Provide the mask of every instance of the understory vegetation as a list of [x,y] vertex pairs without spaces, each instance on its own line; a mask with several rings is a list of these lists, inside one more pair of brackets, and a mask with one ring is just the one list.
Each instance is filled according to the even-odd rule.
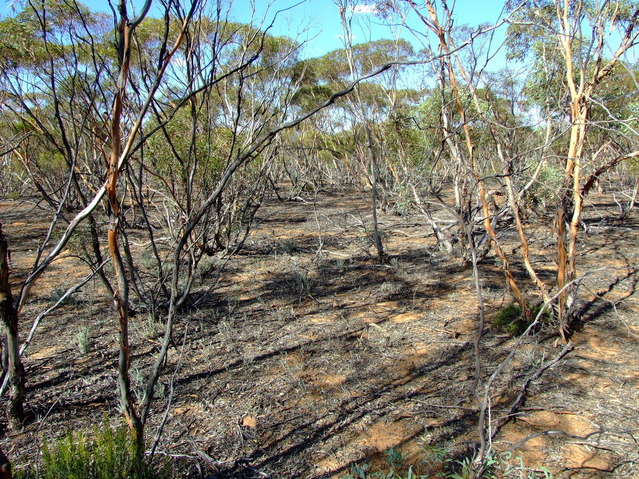
[[157,479],[174,477],[168,464],[153,467],[143,458],[137,457],[135,451],[135,445],[131,437],[130,431],[125,425],[114,429],[106,420],[101,426],[94,429],[89,438],[80,431],[75,433],[70,430],[64,437],[57,440],[51,445],[45,441],[42,445],[42,455],[41,462],[35,467],[31,469],[19,469],[14,477],[26,479],[30,478],[57,479],[61,478],[76,479]]
[[[614,360],[622,360],[639,333],[632,308],[638,268],[634,251],[639,185],[639,4],[629,0],[508,0],[492,25],[460,25],[454,1],[328,1],[341,27],[341,47],[312,57],[304,25],[276,34],[305,5],[275,3],[264,11],[219,0],[110,1],[101,12],[75,0],[18,1],[0,19],[0,317],[3,324],[0,441],[17,478],[276,477],[420,478],[541,477],[578,469],[629,475],[636,471],[634,413],[627,428],[586,424],[569,409],[538,411],[526,405],[531,393],[563,395],[596,361],[574,351],[603,343],[588,333],[602,317],[615,317]],[[551,472],[534,448],[557,436],[565,441]],[[637,379],[620,370],[610,388],[621,391]],[[570,357],[592,362],[561,368]]]
[[[407,458],[393,449],[387,450],[384,465],[374,467],[367,463],[353,466],[350,474],[345,475],[342,479],[425,479],[429,478],[456,479],[467,479],[474,476],[472,463],[469,458],[461,460],[453,460],[444,448],[434,447],[422,453],[423,457],[418,464],[409,464]],[[486,458],[485,469],[482,473],[482,477],[493,479],[502,478],[524,478],[528,479],[539,478],[550,479],[554,476],[546,469],[536,471],[526,468],[521,462],[513,464],[511,454],[505,453]]]

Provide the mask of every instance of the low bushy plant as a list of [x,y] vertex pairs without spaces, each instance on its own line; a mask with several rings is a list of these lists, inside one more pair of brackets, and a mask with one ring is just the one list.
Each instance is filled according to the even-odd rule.
[[407,457],[392,448],[386,452],[386,467],[374,467],[367,463],[353,464],[350,473],[342,477],[342,479],[428,479],[432,478],[453,479],[469,479],[473,477],[480,477],[487,479],[552,479],[553,475],[547,469],[531,470],[524,466],[523,461],[519,458],[519,464],[513,464],[511,453],[499,453],[489,454],[485,460],[479,476],[473,464],[472,457],[467,457],[461,460],[453,458],[445,447],[434,446],[426,449],[422,461],[416,464],[407,464]]
[[518,335],[524,332],[527,327],[525,319],[523,318],[522,309],[520,305],[516,303],[512,303],[503,307],[496,312],[493,321],[493,325],[498,329],[506,332],[512,335]]
[[39,468],[17,469],[14,476],[17,479],[154,479],[169,479],[172,475],[168,463],[155,467],[143,457],[136,454],[134,441],[129,430],[125,425],[113,429],[105,419],[101,426],[95,428],[92,437],[88,438],[81,432],[70,432],[50,445],[47,441],[43,441],[42,454]]
[[387,465],[384,469],[374,470],[368,463],[356,464],[351,467],[351,472],[341,479],[425,479],[432,476],[418,473],[414,470],[414,466],[406,463],[406,456],[392,448],[386,452],[386,461]]
[[75,337],[76,342],[78,349],[83,355],[88,353],[91,348],[93,344],[90,328],[87,326],[83,326],[76,332]]
[[[63,287],[55,287],[51,293],[50,298],[51,302],[55,303],[61,299],[66,293],[67,289]],[[68,296],[62,301],[61,305],[78,305],[80,302],[80,300],[72,294]]]
[[524,317],[521,306],[517,303],[512,303],[497,311],[493,319],[493,325],[497,328],[514,336],[518,336],[524,333],[531,323],[541,313],[539,324],[541,325],[549,323],[551,318],[551,310],[547,307],[542,313],[543,304],[538,305],[530,308],[531,316],[530,320]]

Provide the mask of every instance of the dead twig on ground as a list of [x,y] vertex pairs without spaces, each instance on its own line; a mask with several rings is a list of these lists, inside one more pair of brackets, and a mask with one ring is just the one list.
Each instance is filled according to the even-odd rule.
[[525,380],[516,398],[511,405],[507,413],[503,417],[498,420],[491,437],[493,440],[502,425],[512,417],[519,408],[525,399],[527,391],[532,382],[536,381],[538,379],[543,375],[545,371],[557,363],[567,354],[575,348],[573,344],[570,340],[562,349],[560,353],[553,359],[545,363],[532,375]]

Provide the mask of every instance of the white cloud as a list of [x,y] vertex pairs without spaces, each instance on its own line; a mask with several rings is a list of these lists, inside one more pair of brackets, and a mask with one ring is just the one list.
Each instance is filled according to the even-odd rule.
[[360,4],[353,7],[352,8],[353,13],[356,14],[368,15],[371,14],[377,14],[379,11],[376,5],[364,5]]

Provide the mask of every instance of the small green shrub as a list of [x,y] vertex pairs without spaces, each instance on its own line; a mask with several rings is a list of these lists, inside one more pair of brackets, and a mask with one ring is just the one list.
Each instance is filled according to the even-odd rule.
[[[57,287],[52,290],[50,297],[51,302],[55,303],[61,299],[67,291],[67,289],[63,287]],[[80,302],[80,300],[72,294],[71,294],[62,301],[61,305],[78,305]]]
[[495,327],[512,335],[518,335],[524,332],[527,327],[526,322],[522,314],[522,309],[520,305],[516,303],[512,303],[498,310],[493,320],[493,324]]
[[[517,303],[512,303],[497,311],[493,320],[493,325],[497,328],[514,336],[518,336],[524,333],[531,323],[523,315],[521,306]],[[550,308],[546,308],[541,315],[539,323],[541,325],[550,323],[551,313]],[[543,303],[531,308],[531,319],[534,320],[543,308]]]
[[407,186],[402,185],[397,189],[394,207],[396,213],[400,216],[407,216],[410,214],[413,202],[411,192]]
[[386,459],[387,467],[383,470],[374,470],[368,463],[360,464],[356,464],[351,467],[351,472],[341,479],[425,479],[432,476],[426,475],[415,472],[413,465],[406,464],[406,456],[392,448],[386,452]]
[[75,337],[76,342],[79,352],[84,355],[88,353],[91,348],[93,344],[93,340],[91,336],[91,332],[89,326],[83,326],[76,332]]
[[312,282],[308,275],[306,271],[299,269],[295,269],[292,273],[293,282],[295,287],[294,288],[300,302],[308,295],[311,294],[312,286]]
[[135,453],[135,446],[129,429],[125,426],[112,428],[106,420],[101,426],[94,429],[93,437],[89,439],[81,432],[69,432],[50,446],[46,441],[43,442],[40,468],[18,469],[14,475],[16,479],[140,479],[160,479],[172,477],[169,464],[165,463],[159,467],[154,467],[144,458],[139,458]]
[[535,183],[529,192],[530,198],[544,206],[549,206],[555,203],[558,197],[557,193],[561,188],[564,174],[563,169],[556,165],[546,164],[542,168],[536,182]]
[[286,239],[278,240],[274,248],[275,253],[280,254],[291,255],[299,251],[299,249],[295,239],[289,238],[284,238]]
[[10,200],[19,200],[21,197],[21,193],[18,191],[12,191],[10,192],[9,192],[5,195],[5,199]]
[[468,479],[472,477],[480,477],[487,479],[552,479],[552,474],[545,467],[539,471],[531,470],[524,466],[523,462],[519,457],[519,464],[513,464],[511,453],[501,453],[491,454],[486,457],[480,476],[476,475],[472,457],[467,457],[461,460],[454,459],[445,447],[433,446],[424,450],[424,458],[420,463],[412,465],[407,464],[407,457],[392,448],[386,452],[386,467],[381,468],[372,466],[368,463],[354,464],[350,472],[341,479],[428,479],[432,478],[453,479]]

